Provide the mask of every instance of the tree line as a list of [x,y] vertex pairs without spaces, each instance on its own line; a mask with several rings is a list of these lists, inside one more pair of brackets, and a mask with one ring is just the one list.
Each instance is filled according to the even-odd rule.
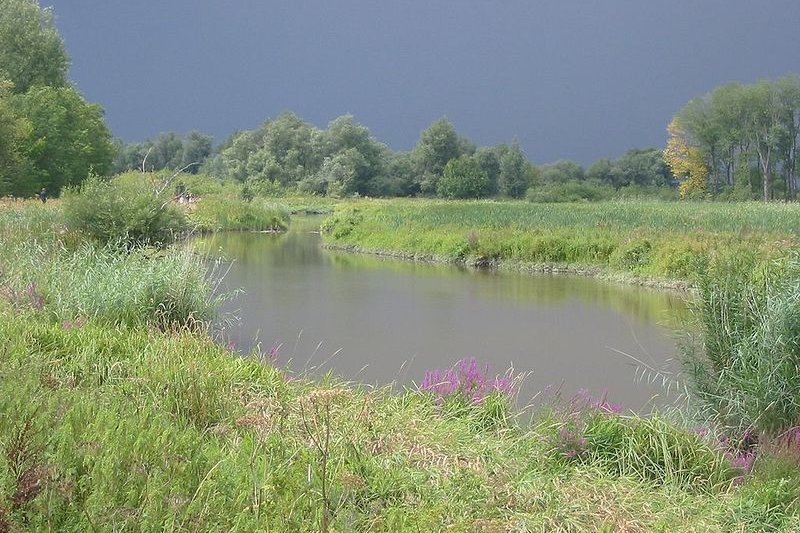
[[674,117],[668,127],[668,137],[665,158],[674,174],[681,179],[681,194],[685,197],[730,197],[740,199],[760,198],[764,200],[779,199],[795,200],[798,194],[798,142],[800,138],[800,76],[790,75],[774,81],[763,80],[753,84],[729,83],[687,103]]
[[422,131],[413,149],[406,152],[395,152],[372,136],[367,127],[356,122],[352,115],[344,115],[332,120],[324,130],[306,122],[291,112],[286,112],[254,129],[235,133],[212,151],[209,136],[195,131],[183,138],[175,133],[166,133],[148,141],[122,146],[115,164],[115,172],[141,168],[144,161],[146,170],[174,169],[194,163],[192,170],[248,185],[251,190],[289,188],[316,195],[409,196],[436,196],[445,198],[524,197],[545,200],[572,199],[593,199],[601,191],[614,191],[629,187],[671,189],[673,181],[659,149],[633,149],[614,160],[602,159],[585,168],[574,161],[562,161],[538,166],[529,161],[517,141],[481,148],[457,132],[449,119],[439,118]]
[[101,107],[88,103],[66,78],[69,61],[50,9],[41,8],[36,0],[0,0],[0,195],[30,196],[44,186],[54,195],[65,187],[79,184],[91,174],[103,176],[131,169],[205,172],[220,179],[245,183],[254,191],[290,188],[318,195],[435,196],[447,198],[524,197],[538,201],[603,199],[633,189],[637,195],[670,194],[679,182],[682,197],[745,199],[796,199],[798,193],[797,156],[800,127],[800,77],[794,75],[750,85],[731,83],[688,102],[669,123],[666,149],[634,149],[613,160],[604,158],[585,167],[571,160],[537,166],[527,159],[517,141],[482,148],[458,133],[450,121],[442,117],[423,130],[412,150],[396,152],[378,140],[350,115],[339,116],[322,129],[288,111],[252,130],[235,133],[215,148],[211,136],[195,131],[183,136],[170,132],[143,142],[126,144],[114,139],[105,124]]

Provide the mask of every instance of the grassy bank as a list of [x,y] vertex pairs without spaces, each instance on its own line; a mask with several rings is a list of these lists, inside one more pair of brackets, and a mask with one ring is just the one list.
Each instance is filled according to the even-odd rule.
[[514,269],[559,270],[622,275],[642,279],[691,281],[703,266],[723,254],[754,253],[765,259],[785,256],[788,250],[798,248],[797,233],[800,228],[800,207],[793,204],[756,204],[664,203],[648,201],[609,202],[592,204],[535,204],[519,202],[458,202],[394,200],[353,202],[341,206],[325,225],[325,241],[328,245],[375,253],[390,253],[407,257],[485,265],[498,265]]
[[319,384],[293,379],[264,360],[238,358],[203,338],[184,332],[161,333],[113,328],[91,322],[72,328],[3,310],[0,384],[0,426],[4,452],[0,458],[0,522],[21,530],[318,531],[326,513],[333,530],[376,531],[432,530],[467,531],[678,531],[726,531],[771,525],[789,530],[800,525],[792,513],[790,488],[753,477],[737,485],[738,471],[704,439],[658,419],[643,420],[609,413],[589,405],[577,416],[574,408],[538,418],[530,425],[491,414],[486,404],[439,405],[429,393],[360,389],[330,380]]
[[542,412],[515,414],[507,377],[494,377],[471,362],[420,377],[420,390],[371,389],[346,383],[332,376],[315,382],[287,372],[276,349],[242,359],[211,340],[205,327],[214,307],[213,278],[193,256],[170,250],[121,251],[89,245],[65,226],[58,208],[30,203],[21,208],[0,209],[0,531],[421,531],[665,531],[798,530],[799,455],[796,441],[778,440],[757,457],[739,442],[721,441],[712,425],[693,431],[677,417],[626,415],[604,400],[583,396],[555,401]]

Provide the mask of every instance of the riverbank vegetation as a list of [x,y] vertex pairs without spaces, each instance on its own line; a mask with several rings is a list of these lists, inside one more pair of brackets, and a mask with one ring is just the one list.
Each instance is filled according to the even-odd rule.
[[314,382],[283,368],[278,347],[241,358],[212,340],[207,326],[214,307],[214,283],[205,263],[186,252],[146,248],[116,250],[89,242],[65,225],[59,205],[25,202],[0,208],[0,452],[0,524],[6,530],[297,530],[395,531],[420,528],[457,531],[712,530],[792,530],[800,526],[796,505],[800,489],[796,441],[764,435],[755,454],[750,442],[711,422],[694,431],[688,418],[660,415],[641,418],[602,398],[555,399],[537,414],[513,410],[513,376],[495,376],[473,360],[420,377],[420,390],[375,389],[346,383],[332,376]]
[[[208,135],[167,133],[139,144],[113,142],[97,105],[87,103],[66,78],[68,60],[51,11],[30,0],[0,0],[0,196],[29,197],[44,188],[58,202],[0,202],[0,531],[398,531],[427,529],[433,531],[800,531],[800,384],[797,377],[798,216],[794,204],[723,204],[609,200],[655,196],[676,201],[679,189],[686,197],[744,199],[796,198],[798,78],[723,88],[688,104],[670,125],[666,154],[659,148],[638,149],[585,167],[569,160],[535,166],[514,142],[478,148],[443,117],[425,128],[410,152],[392,152],[351,116],[338,117],[323,130],[288,112],[213,147]],[[427,373],[413,389],[365,387],[330,375],[315,381],[286,369],[278,346],[241,356],[228,350],[212,325],[221,296],[214,263],[175,243],[191,231],[284,229],[291,213],[332,213],[324,228],[328,244],[359,250],[517,268],[600,270],[644,278],[676,279],[697,286],[696,320],[683,347],[689,372],[690,410],[641,416],[602,397],[555,398],[535,413],[514,406],[515,375],[493,375],[473,359]],[[507,201],[359,200],[362,196],[493,197]]]
[[637,201],[567,204],[531,204],[523,202],[374,201],[345,202],[324,225],[325,242],[332,246],[374,253],[388,253],[405,257],[524,269],[553,270],[619,274],[644,280],[692,282],[705,267],[721,256],[755,253],[764,261],[782,257],[799,246],[796,237],[800,224],[800,209],[794,204],[758,204],[686,203]]

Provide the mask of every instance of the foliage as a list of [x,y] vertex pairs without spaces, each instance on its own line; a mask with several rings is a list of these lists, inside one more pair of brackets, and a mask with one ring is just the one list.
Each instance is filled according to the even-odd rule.
[[146,245],[163,246],[173,241],[179,234],[187,229],[187,222],[184,213],[172,202],[171,191],[164,190],[159,178],[153,174],[147,175],[133,172],[119,176],[109,181],[96,177],[88,178],[80,188],[68,191],[64,199],[65,218],[70,227],[81,232],[91,239],[102,244],[112,244],[125,247],[134,247]]
[[[679,110],[668,127],[669,138],[665,152],[665,158],[676,178],[681,180],[684,196],[703,194],[718,194],[727,188],[734,188],[740,191],[737,197],[750,197],[745,192],[760,194],[762,199],[769,200],[779,196],[788,199],[794,199],[797,192],[797,164],[800,135],[800,76],[790,75],[774,81],[763,80],[751,85],[733,83],[716,88],[708,94],[692,100]],[[751,180],[752,171],[756,176],[756,180]]]
[[741,252],[724,259],[706,270],[699,276],[695,315],[697,336],[687,340],[683,347],[685,359],[700,401],[721,424],[739,431],[750,429],[776,434],[800,421],[800,376],[797,371],[800,325],[800,260],[794,255],[786,261],[763,264],[756,255]]
[[110,170],[115,151],[110,132],[105,125],[101,108],[94,104],[87,104],[78,92],[71,88],[36,87],[24,94],[15,97],[19,111],[30,123],[32,128],[27,155],[31,165],[31,175],[26,194],[31,194],[45,186],[52,194],[56,194],[65,187],[78,185],[92,173],[103,176]]
[[679,189],[681,198],[699,198],[706,194],[708,171],[700,149],[689,144],[684,133],[675,118],[667,128],[669,135],[664,157],[674,176],[681,181]]
[[447,198],[478,198],[488,195],[490,188],[489,177],[474,157],[465,155],[447,162],[444,168],[442,176],[438,181],[437,190],[438,195]]
[[100,107],[86,102],[80,94],[67,83],[66,74],[69,62],[61,39],[54,25],[52,10],[41,8],[36,0],[1,0],[0,5],[0,140],[0,195],[30,196],[45,187],[51,195],[58,195],[62,187],[79,184],[91,172],[102,174],[108,172],[115,150],[110,134],[104,123]]
[[196,131],[192,131],[183,138],[173,132],[159,134],[157,138],[138,143],[133,143],[122,146],[119,150],[112,170],[114,174],[132,170],[144,170],[150,172],[165,170],[175,171],[181,169],[192,174],[198,173],[212,152],[212,139],[209,135]]
[[55,27],[53,14],[51,8],[41,8],[36,0],[0,0],[0,79],[6,79],[12,82],[14,91],[18,93],[24,93],[34,86],[66,87],[69,62],[62,40]]
[[582,201],[599,201],[611,199],[614,195],[614,190],[608,186],[590,182],[582,181],[569,181],[565,182],[554,182],[544,185],[536,187],[532,187],[527,190],[526,199],[531,202],[544,203],[579,202]]
[[0,78],[0,197],[8,195],[22,196],[32,191],[18,177],[26,175],[26,167],[28,163],[25,154],[27,141],[31,134],[31,126],[29,121],[15,112],[10,95],[9,84],[3,82]]

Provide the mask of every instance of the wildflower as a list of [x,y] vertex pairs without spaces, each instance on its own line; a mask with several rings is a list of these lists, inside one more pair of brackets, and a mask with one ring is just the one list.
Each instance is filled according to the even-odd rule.
[[505,396],[513,395],[513,380],[507,376],[497,376],[491,381],[488,377],[489,369],[487,364],[481,367],[475,358],[459,360],[454,367],[448,369],[443,372],[438,369],[426,372],[420,386],[420,390],[434,393],[437,403],[441,404],[445,398],[459,396],[473,403],[481,403],[490,393],[497,392]]

